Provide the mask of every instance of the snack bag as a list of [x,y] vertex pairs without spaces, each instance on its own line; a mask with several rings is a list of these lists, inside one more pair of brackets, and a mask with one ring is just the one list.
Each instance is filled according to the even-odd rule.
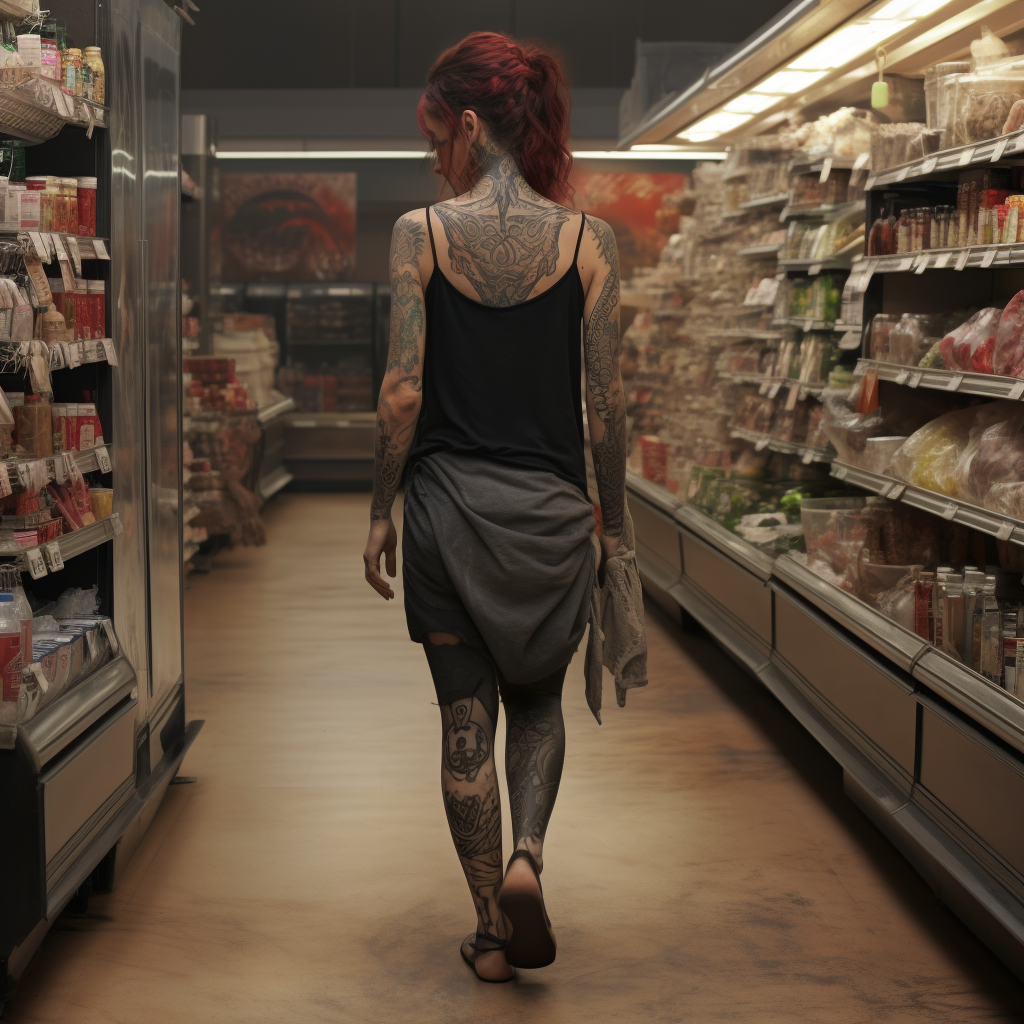
[[908,483],[952,497],[959,496],[957,469],[960,459],[970,440],[970,430],[977,423],[978,407],[951,411],[938,417],[914,432],[893,456],[890,471]]
[[1017,293],[1007,305],[1001,317],[995,334],[993,360],[993,372],[1002,375],[1019,377],[1024,376],[1024,290]]
[[[975,314],[959,329],[946,337],[955,337],[952,346],[952,355],[953,365],[948,367],[966,371],[974,371],[973,360],[976,353],[986,345],[991,337],[992,341],[988,348],[989,354],[988,361],[991,366],[991,352],[994,345],[994,337],[1002,312],[999,308],[987,307]],[[979,362],[983,364],[985,354],[979,354]]]

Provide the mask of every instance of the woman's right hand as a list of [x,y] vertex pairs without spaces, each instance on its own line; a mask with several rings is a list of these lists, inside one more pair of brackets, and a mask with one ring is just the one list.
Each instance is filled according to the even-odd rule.
[[364,556],[365,579],[386,601],[395,598],[394,589],[380,576],[380,560],[382,553],[385,557],[385,566],[388,576],[394,578],[397,574],[397,532],[392,519],[372,520]]

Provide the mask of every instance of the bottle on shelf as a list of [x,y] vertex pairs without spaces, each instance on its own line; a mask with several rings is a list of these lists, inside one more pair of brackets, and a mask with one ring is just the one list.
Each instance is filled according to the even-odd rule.
[[106,104],[105,87],[105,66],[103,62],[101,48],[97,46],[90,46],[83,49],[83,59],[89,66],[92,72],[93,88],[93,101],[100,104]]
[[44,18],[41,23],[40,34],[41,67],[43,76],[59,82],[61,76],[61,61],[57,38],[57,21],[53,18]]
[[4,703],[13,702],[16,706],[20,698],[23,661],[22,646],[22,628],[15,606],[15,596],[10,593],[0,593],[0,683],[2,683],[2,698]]
[[943,614],[943,643],[942,648],[946,654],[963,662],[964,624],[964,607],[963,578],[959,573],[951,572],[946,575],[944,589]]
[[33,612],[25,591],[21,583],[21,572],[15,565],[7,564],[0,567],[0,592],[8,593],[14,596],[15,611],[21,627],[21,647],[23,658],[26,662],[31,661],[31,656],[33,637]]
[[990,574],[986,579],[982,610],[980,671],[983,676],[992,682],[1002,686],[1002,615],[996,595],[996,577]]

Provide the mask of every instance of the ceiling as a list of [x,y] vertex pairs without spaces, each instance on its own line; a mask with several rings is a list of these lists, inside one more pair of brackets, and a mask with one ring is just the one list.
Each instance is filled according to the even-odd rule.
[[633,75],[635,41],[741,42],[788,4],[781,0],[720,0],[712,4],[689,0],[453,0],[305,0],[296,13],[286,15],[279,3],[268,0],[206,0],[196,17],[197,27],[183,26],[182,85],[185,89],[371,88],[420,87],[435,56],[473,30],[492,30],[541,41],[562,54],[571,85],[577,88],[626,88]]

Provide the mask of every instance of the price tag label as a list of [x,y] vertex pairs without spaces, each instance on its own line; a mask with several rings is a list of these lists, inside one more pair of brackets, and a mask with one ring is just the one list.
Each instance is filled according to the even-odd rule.
[[832,475],[839,480],[844,480],[847,475],[847,467],[833,464]]
[[1014,524],[1009,522],[1004,522],[999,525],[995,535],[998,539],[1004,541],[1009,540],[1013,533],[1014,528]]
[[106,249],[105,244],[101,239],[90,239],[96,258],[109,261],[110,257]]
[[862,293],[866,291],[877,266],[877,261],[873,260],[869,260],[861,272],[861,276],[857,286],[857,290]]
[[865,186],[865,190],[870,191],[874,186],[876,180],[874,176],[870,176],[866,179]]
[[1004,136],[996,141],[991,158],[991,162],[996,162],[1003,158],[1009,139]]
[[82,365],[82,348],[80,342],[72,342],[68,344],[68,362],[70,367],[74,368]]
[[935,259],[933,266],[936,269],[941,269],[947,266],[948,263],[952,254],[948,251],[938,255]]
[[941,517],[950,522],[956,515],[959,509],[957,503],[949,503],[940,513]]
[[958,373],[951,378],[947,384],[945,389],[949,391],[957,391],[962,383],[964,378],[963,375]]
[[831,172],[833,162],[832,157],[827,157],[823,163],[819,178],[819,183],[823,184],[827,182]]
[[47,574],[47,569],[43,554],[38,547],[26,550],[25,555],[28,566],[29,573],[32,579],[39,579],[43,577]]
[[804,452],[801,460],[804,465],[809,465],[814,461],[816,453],[812,450],[809,449]]
[[820,274],[822,269],[822,263],[813,263],[808,268],[808,276],[816,276]]
[[896,483],[890,487],[887,496],[890,500],[898,500],[903,494],[906,488],[906,485],[902,483]]
[[933,155],[924,160],[920,168],[920,174],[927,175],[933,173],[937,166],[938,158]]
[[39,687],[43,695],[48,691],[49,683],[44,673],[42,664],[38,662],[30,662],[28,666],[28,670],[31,676]]
[[23,489],[27,489],[29,485],[31,476],[28,462],[19,462],[15,465],[19,484]]
[[112,517],[112,527],[114,536],[120,536],[123,532],[123,527],[120,520],[119,515],[115,514]]
[[63,570],[64,566],[60,545],[58,541],[51,541],[44,546],[45,558],[50,571],[53,572]]
[[915,257],[907,257],[900,261],[900,262],[896,268],[897,272],[905,272],[910,270],[915,261]]
[[81,277],[82,271],[82,258],[76,237],[70,234],[66,240],[66,246],[69,253],[74,264],[77,276]]
[[107,362],[110,366],[114,367],[118,366],[117,354],[114,345],[113,340],[109,338],[103,338],[101,342],[104,354]]
[[924,254],[918,258],[914,271],[918,275],[922,274],[928,267],[930,263],[930,257],[928,254]]
[[919,387],[923,377],[922,371],[915,371],[911,376],[908,382],[910,388],[915,388]]
[[983,268],[989,268],[993,263],[997,254],[997,250],[994,246],[986,250],[981,260],[980,265]]
[[870,153],[866,151],[858,154],[858,155],[854,162],[852,170],[855,171],[859,171],[868,165],[870,158]]
[[119,644],[113,626],[112,622],[109,618],[105,618],[102,623],[103,628],[112,652],[116,654],[119,649]]
[[773,400],[777,395],[781,387],[781,381],[776,381],[771,384],[768,393],[768,397]]
[[106,446],[101,446],[94,449],[96,459],[99,470],[102,474],[109,474],[112,470],[112,463],[108,452]]
[[909,377],[909,370],[902,370],[896,375],[895,379],[895,383],[902,385],[902,384],[906,383]]
[[52,460],[53,477],[57,484],[61,485],[65,483],[67,476],[63,456],[58,456]]
[[35,231],[29,231],[28,235],[34,249],[42,262],[50,263],[50,253],[39,232]]
[[764,450],[768,446],[770,438],[766,437],[761,437],[755,444],[755,451],[759,452]]
[[905,180],[910,172],[911,168],[909,165],[905,165],[898,170],[896,174],[895,181],[901,182]]
[[973,161],[975,153],[975,147],[967,147],[961,154],[958,161],[958,165],[962,167],[966,166]]
[[1019,400],[1024,394],[1024,379],[1014,384],[1010,389],[1006,397],[1012,400]]
[[758,391],[759,395],[763,396],[766,395],[770,384],[766,381],[760,384]]
[[968,248],[964,248],[959,254],[955,267],[955,271],[961,271],[965,268],[970,257],[971,250]]

